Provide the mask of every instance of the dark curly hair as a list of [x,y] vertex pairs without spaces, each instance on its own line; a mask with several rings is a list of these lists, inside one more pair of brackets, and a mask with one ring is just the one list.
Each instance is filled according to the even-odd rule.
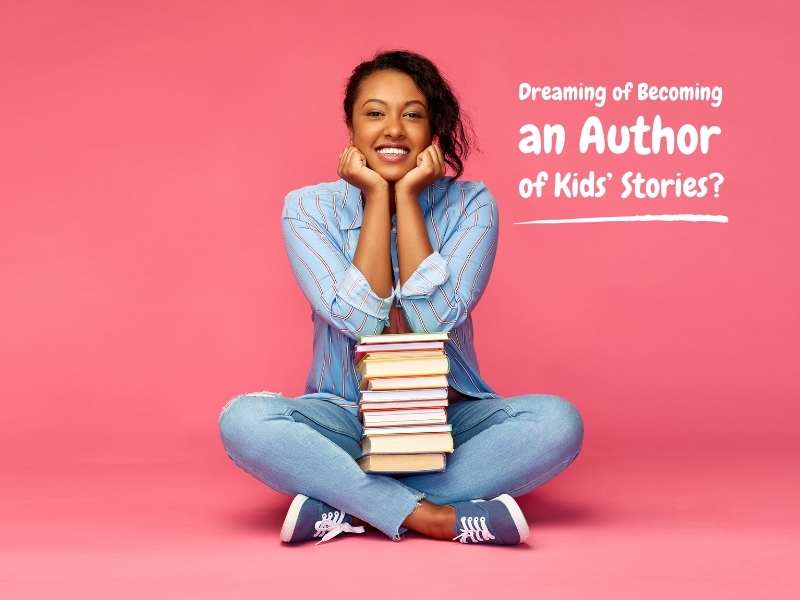
[[425,96],[428,103],[431,133],[431,138],[438,137],[438,144],[443,154],[445,161],[455,172],[453,180],[458,179],[463,172],[463,161],[467,158],[474,143],[474,134],[468,117],[461,112],[459,104],[447,81],[432,62],[419,54],[403,50],[394,50],[377,53],[371,60],[363,62],[355,67],[347,83],[343,103],[346,125],[352,129],[353,108],[361,81],[376,71],[391,69],[403,72],[410,76]]

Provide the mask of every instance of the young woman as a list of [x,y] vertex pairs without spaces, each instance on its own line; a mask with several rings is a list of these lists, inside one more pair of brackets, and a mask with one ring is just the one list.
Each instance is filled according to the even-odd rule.
[[[483,181],[459,181],[470,145],[455,96],[435,66],[423,56],[391,50],[357,66],[348,81],[343,108],[351,142],[339,155],[338,180],[292,190],[286,197],[282,217],[285,244],[293,271],[313,310],[313,361],[302,397],[287,397],[273,391],[239,395],[224,406],[219,423],[225,450],[234,463],[280,493],[294,495],[280,535],[285,543],[320,538],[317,544],[343,532],[362,533],[369,524],[396,541],[409,529],[433,538],[477,543],[514,544],[526,541],[528,523],[513,497],[525,494],[563,471],[580,452],[583,434],[582,418],[571,403],[555,395],[526,394],[503,398],[481,378],[473,345],[472,311],[486,287],[496,253],[499,221],[496,203]],[[359,381],[352,354],[359,336],[383,333],[448,331],[446,350],[450,363],[448,421],[452,424],[455,450],[443,472],[394,476],[364,473],[357,464],[362,428],[358,417]],[[455,176],[444,176],[448,165]]]

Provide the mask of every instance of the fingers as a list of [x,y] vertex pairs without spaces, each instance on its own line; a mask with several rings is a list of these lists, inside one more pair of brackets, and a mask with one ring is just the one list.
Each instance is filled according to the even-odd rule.
[[442,176],[445,170],[444,168],[445,164],[443,158],[441,150],[437,144],[432,144],[432,153],[436,166],[436,174],[437,178]]
[[443,176],[445,171],[445,164],[441,150],[437,144],[431,144],[418,156],[417,165],[420,166],[425,163],[429,163],[431,172],[436,178]]
[[366,158],[364,155],[357,147],[353,146],[353,154],[359,162],[361,166],[366,166]]
[[435,146],[437,154],[439,158],[439,162],[441,170],[440,171],[439,176],[444,176],[446,169],[446,164],[443,153],[437,142]]
[[339,158],[339,164],[338,175],[341,178],[365,192],[372,190],[376,190],[387,183],[378,173],[369,167],[365,156],[356,146],[351,144],[341,151]]
[[352,170],[351,159],[355,153],[360,154],[355,146],[351,145],[345,148],[340,154],[338,172],[338,174],[341,178]]
[[339,159],[339,163],[337,173],[341,178],[344,174],[344,170],[347,163],[347,159],[352,146],[347,146],[340,152]]

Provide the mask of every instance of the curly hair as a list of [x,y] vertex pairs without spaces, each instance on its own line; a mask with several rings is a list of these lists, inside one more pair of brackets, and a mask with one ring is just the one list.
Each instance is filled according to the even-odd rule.
[[463,162],[468,156],[473,145],[475,136],[468,118],[461,110],[459,103],[445,78],[440,73],[436,66],[428,59],[416,53],[403,50],[394,50],[377,53],[371,60],[363,62],[356,66],[347,82],[343,104],[347,127],[352,129],[353,109],[360,83],[368,76],[377,71],[391,69],[403,72],[410,76],[427,99],[430,118],[431,138],[438,137],[438,144],[443,154],[445,161],[455,172],[453,180],[458,179],[463,172]]

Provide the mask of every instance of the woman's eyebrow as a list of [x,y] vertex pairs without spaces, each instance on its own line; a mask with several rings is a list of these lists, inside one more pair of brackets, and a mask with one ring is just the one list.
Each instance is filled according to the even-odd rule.
[[[410,104],[416,103],[419,104],[425,108],[425,104],[422,102],[418,100],[409,100],[402,106],[407,106]],[[363,106],[370,102],[377,102],[386,105],[388,104],[384,101],[379,99],[369,99],[364,102],[362,106]]]

